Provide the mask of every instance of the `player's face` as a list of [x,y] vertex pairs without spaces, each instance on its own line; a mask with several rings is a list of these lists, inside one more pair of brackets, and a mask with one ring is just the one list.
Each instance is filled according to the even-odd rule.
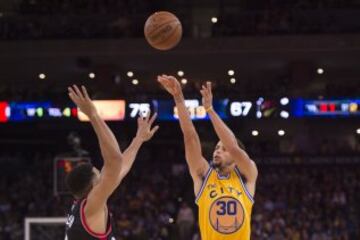
[[230,166],[232,163],[233,165],[233,159],[232,161],[231,156],[229,153],[225,148],[221,142],[219,141],[216,146],[213,155],[213,161],[214,167],[219,168],[221,169]]

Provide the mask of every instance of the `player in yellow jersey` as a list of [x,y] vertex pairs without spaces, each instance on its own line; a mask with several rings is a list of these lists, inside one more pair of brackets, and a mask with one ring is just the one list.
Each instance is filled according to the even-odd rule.
[[[196,198],[196,203],[199,208],[199,223],[202,240],[249,240],[251,232],[251,215],[255,192],[256,181],[258,173],[256,165],[249,157],[245,151],[241,143],[239,144],[234,134],[221,119],[214,110],[212,106],[212,96],[211,83],[207,82],[206,86],[202,87],[201,92],[203,104],[210,118],[216,133],[220,140],[216,146],[211,164],[206,161],[202,155],[200,140],[186,108],[181,86],[178,80],[174,76],[160,75],[157,79],[167,91],[173,96],[178,112],[181,129],[184,137],[186,159],[194,184],[194,191]],[[245,181],[240,177],[244,175]]]

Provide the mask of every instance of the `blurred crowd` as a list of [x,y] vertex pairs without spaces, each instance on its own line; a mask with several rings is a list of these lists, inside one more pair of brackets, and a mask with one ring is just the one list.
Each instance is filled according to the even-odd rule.
[[88,1],[80,0],[21,0],[18,9],[20,13],[25,15],[27,14],[64,15],[73,15],[78,14],[82,15],[101,14],[116,14],[122,16],[136,14],[150,13],[166,3],[166,1],[160,0],[149,1],[133,0],[123,0],[119,1],[115,0],[86,0]]
[[[252,239],[267,240],[351,240],[360,238],[360,208],[358,203],[360,199],[360,163],[334,164],[268,164],[260,163],[259,168],[259,176],[252,220]],[[120,240],[200,240],[197,224],[197,211],[194,201],[192,182],[179,149],[173,149],[166,152],[160,147],[143,148],[132,170],[109,201],[110,209],[114,215],[116,237]],[[64,216],[71,204],[72,198],[67,195],[53,196],[53,158],[56,153],[39,150],[11,152],[3,151],[0,157],[0,167],[2,171],[0,178],[0,239],[9,240],[23,239],[23,222],[25,216],[44,217]],[[63,227],[57,227],[34,225],[32,229],[33,239],[62,239]]]
[[218,36],[253,35],[286,34],[312,34],[331,33],[354,32],[359,32],[360,25],[354,22],[357,18],[360,7],[360,1],[356,0],[352,1],[342,1],[324,0],[320,1],[302,0],[292,1],[272,0],[262,1],[247,1],[245,8],[249,11],[240,12],[236,12],[228,8],[224,5],[220,10],[220,19],[219,23],[214,25],[213,30],[213,35]]
[[[98,38],[142,37],[142,27],[148,15],[159,10],[169,10],[175,12],[181,20],[185,31],[185,36],[194,36],[203,35],[198,30],[204,28],[203,21],[211,25],[211,21],[205,21],[207,14],[194,16],[193,13],[201,14],[202,5],[196,6],[180,1],[171,2],[160,0],[152,1],[124,0],[120,1],[110,0],[105,1],[97,0],[86,1],[80,0],[73,1],[67,0],[53,0],[49,1],[39,0],[21,0],[15,5],[10,12],[2,12],[0,18],[0,38],[9,40],[14,39]],[[270,0],[266,1],[245,1],[241,3],[220,1],[218,5],[210,5],[220,21],[213,25],[212,36],[260,35],[277,34],[314,33],[344,33],[359,32],[359,12],[360,5],[358,0],[350,1],[337,1],[329,0],[317,1],[303,0],[291,1]],[[201,9],[193,12],[192,8]],[[200,18],[204,19],[198,22]]]
[[359,166],[333,166],[283,167],[273,166],[261,172],[257,191],[252,230],[254,239],[294,240],[299,239],[325,240],[329,239],[343,240],[359,238],[359,210],[357,202],[359,201],[360,194],[357,192],[360,186],[359,171]]

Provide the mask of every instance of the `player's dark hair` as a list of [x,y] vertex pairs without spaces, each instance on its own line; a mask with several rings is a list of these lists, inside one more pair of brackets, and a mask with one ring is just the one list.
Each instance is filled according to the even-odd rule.
[[66,178],[66,182],[69,189],[72,195],[73,195],[77,198],[82,198],[86,196],[90,190],[92,186],[92,182],[94,175],[93,169],[93,165],[89,163],[84,163],[77,166],[70,172]]

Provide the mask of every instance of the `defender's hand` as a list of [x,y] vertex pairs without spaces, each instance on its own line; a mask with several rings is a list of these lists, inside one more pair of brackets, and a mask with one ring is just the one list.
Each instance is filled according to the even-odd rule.
[[155,120],[157,116],[156,112],[149,120],[150,116],[150,113],[147,113],[149,114],[145,117],[139,116],[137,120],[138,124],[138,127],[136,137],[137,137],[143,141],[147,141],[151,139],[155,133],[159,128],[159,126],[156,126],[151,129],[152,125]]
[[83,113],[89,117],[89,118],[94,115],[97,114],[97,110],[94,105],[89,96],[85,87],[83,86],[81,87],[82,91],[75,85],[71,86],[73,87],[68,87],[68,94],[71,99]]
[[200,91],[200,92],[202,96],[202,103],[205,109],[208,111],[212,109],[213,96],[212,93],[212,87],[211,82],[206,82],[206,85],[203,85],[201,90]]

